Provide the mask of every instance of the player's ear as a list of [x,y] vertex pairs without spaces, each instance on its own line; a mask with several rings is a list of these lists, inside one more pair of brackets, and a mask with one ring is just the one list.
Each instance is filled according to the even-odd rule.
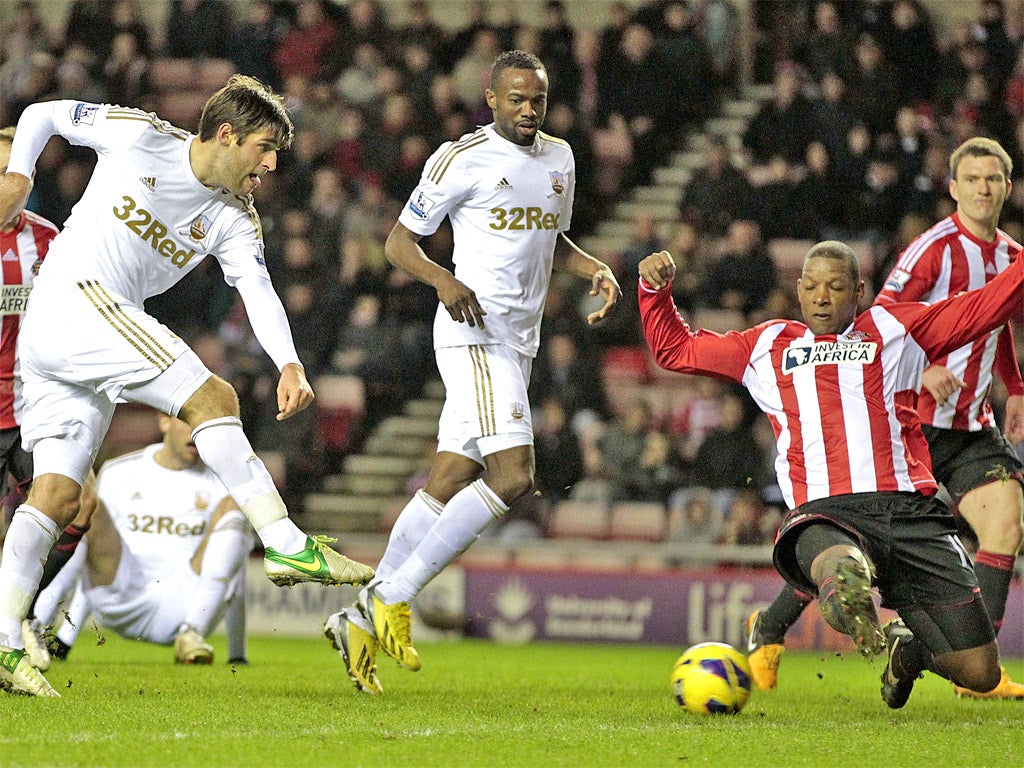
[[497,107],[497,94],[491,89],[489,88],[485,90],[485,96],[486,102],[489,108],[494,109]]
[[235,133],[231,123],[226,122],[219,125],[216,134],[218,140],[222,145],[226,146],[230,145],[235,138]]

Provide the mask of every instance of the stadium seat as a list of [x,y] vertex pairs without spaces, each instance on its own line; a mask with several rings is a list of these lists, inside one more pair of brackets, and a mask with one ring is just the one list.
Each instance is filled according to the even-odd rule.
[[606,349],[602,354],[602,374],[605,380],[647,382],[651,377],[651,371],[650,354],[645,346],[618,346]]
[[609,512],[606,505],[572,500],[562,500],[554,506],[549,516],[547,533],[552,538],[569,538],[602,539],[607,538],[609,527]]
[[347,375],[326,375],[317,378],[313,386],[316,397],[314,401],[317,430],[325,446],[332,451],[343,452],[348,448],[362,421],[365,406],[363,382],[359,377]]
[[664,538],[667,521],[666,508],[659,502],[627,501],[614,503],[610,512],[609,539],[624,540],[658,542]]

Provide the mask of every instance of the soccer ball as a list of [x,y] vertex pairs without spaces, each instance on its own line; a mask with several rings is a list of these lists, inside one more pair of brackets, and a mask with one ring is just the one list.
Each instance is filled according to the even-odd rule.
[[734,714],[739,712],[747,702],[751,691],[751,671],[745,656],[727,643],[705,642],[693,646],[685,651],[675,662],[672,673],[672,681],[674,696],[678,704],[690,712],[708,714]]

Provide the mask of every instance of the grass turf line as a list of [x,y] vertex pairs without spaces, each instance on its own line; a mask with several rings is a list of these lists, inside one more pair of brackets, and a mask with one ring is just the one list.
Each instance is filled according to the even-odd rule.
[[[385,768],[389,766],[594,767],[707,765],[720,766],[923,765],[1005,766],[1020,758],[1024,702],[959,701],[949,684],[931,675],[920,681],[905,709],[889,711],[878,696],[882,658],[871,664],[854,655],[786,653],[776,692],[755,692],[739,716],[693,716],[681,710],[672,700],[669,679],[672,663],[683,649],[645,646],[537,644],[507,647],[480,641],[421,646],[424,670],[412,674],[382,656],[378,664],[386,695],[379,698],[358,695],[349,684],[340,661],[326,641],[254,638],[250,642],[251,667],[229,668],[223,638],[213,638],[218,660],[212,667],[175,667],[170,649],[111,638],[98,646],[95,634],[84,633],[68,662],[55,662],[47,676],[65,697],[61,700],[0,696],[6,726],[0,736],[0,762],[5,766],[332,766]],[[1024,679],[1024,661],[1007,664],[1016,680]]]

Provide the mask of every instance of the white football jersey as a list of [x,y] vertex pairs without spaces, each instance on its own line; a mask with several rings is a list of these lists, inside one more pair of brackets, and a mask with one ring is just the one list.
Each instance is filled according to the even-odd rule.
[[486,313],[483,329],[453,320],[440,304],[434,322],[434,347],[503,343],[529,356],[537,355],[541,318],[550,280],[554,249],[559,233],[570,228],[576,171],[571,148],[566,142],[539,132],[531,147],[520,146],[498,135],[491,123],[455,141],[442,144],[427,161],[419,183],[398,219],[406,228],[422,236],[434,233],[447,215],[453,224],[455,277],[473,290]]
[[106,461],[97,476],[97,492],[112,518],[125,544],[138,558],[150,578],[158,580],[179,569],[192,558],[206,531],[213,512],[229,492],[221,482],[201,461],[190,469],[174,470],[160,466],[153,457],[162,444],[154,444],[143,449]]
[[[189,150],[196,136],[141,110],[64,100],[33,105],[32,109],[44,110],[50,129],[73,144],[91,147],[97,154],[97,164],[87,188],[54,241],[34,288],[42,291],[51,280],[66,283],[94,280],[140,307],[146,298],[165,292],[209,255],[216,257],[230,286],[242,275],[266,272],[260,223],[250,196],[241,197],[220,188],[210,189],[198,181],[189,162]],[[25,154],[36,142],[16,140],[9,170],[31,176],[35,159]]]

